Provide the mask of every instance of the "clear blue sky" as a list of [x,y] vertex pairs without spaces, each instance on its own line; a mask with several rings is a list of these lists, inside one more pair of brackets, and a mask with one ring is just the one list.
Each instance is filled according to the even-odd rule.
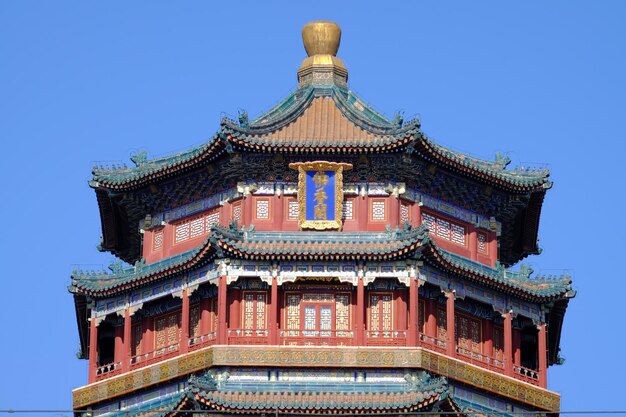
[[114,1],[88,2],[0,1],[0,141],[4,154],[0,165],[1,197],[0,408],[71,409],[71,389],[87,382],[86,362],[77,360],[78,339],[72,299],[66,288],[74,264],[109,265],[112,257],[95,251],[101,233],[95,194],[87,185],[93,163],[100,160],[129,162],[130,153],[145,148],[152,157],[183,150],[207,140],[217,131],[221,112],[235,116],[240,107],[255,117],[281,99],[296,86],[296,71],[305,55],[300,38],[301,25],[313,19],[333,19],[341,25],[344,35],[339,53],[350,71],[349,86],[377,109],[390,117],[398,110],[421,115],[423,130],[442,145],[490,160],[497,151],[509,154],[514,164],[549,164],[555,184],[545,202],[539,232],[544,254],[526,260],[538,272],[572,271],[579,294],[570,305],[563,330],[562,352],[567,364],[550,368],[549,387],[563,394],[563,410],[626,409],[623,391],[626,368],[624,312],[626,234],[624,158],[626,154],[626,1],[489,2],[379,2],[343,4],[322,1],[301,3]]

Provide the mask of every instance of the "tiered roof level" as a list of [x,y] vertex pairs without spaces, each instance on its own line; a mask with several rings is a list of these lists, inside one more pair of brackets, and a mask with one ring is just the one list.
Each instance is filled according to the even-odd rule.
[[[90,185],[95,190],[102,223],[101,249],[120,257],[107,271],[74,271],[69,288],[75,299],[82,358],[90,360],[88,384],[74,391],[74,408],[107,415],[160,408],[166,416],[190,409],[226,412],[337,413],[400,413],[412,411],[559,411],[559,395],[547,390],[547,367],[558,363],[561,327],[569,299],[575,296],[569,276],[536,277],[528,266],[507,269],[529,255],[540,253],[537,237],[542,201],[551,184],[547,170],[510,170],[508,158],[497,155],[493,162],[477,159],[437,145],[422,132],[419,120],[389,119],[372,109],[347,87],[348,73],[338,54],[340,28],[331,22],[311,22],[302,32],[308,56],[298,72],[298,88],[277,106],[253,121],[242,111],[237,120],[223,118],[215,135],[205,145],[168,157],[149,160],[144,152],[131,157],[134,167],[95,167]],[[301,227],[299,178],[293,166],[314,161],[344,165],[342,216],[338,230],[315,230]]]

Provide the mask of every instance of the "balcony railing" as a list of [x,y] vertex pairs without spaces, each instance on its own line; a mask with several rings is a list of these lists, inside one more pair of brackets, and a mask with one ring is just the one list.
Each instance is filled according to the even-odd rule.
[[354,341],[354,332],[350,330],[280,330],[280,345],[301,346],[352,346]]
[[406,338],[407,332],[403,330],[377,331],[372,331],[368,330],[366,333],[366,345],[371,346],[406,346]]
[[[294,330],[279,330],[279,344],[287,346],[354,346],[355,332],[351,330],[322,330],[294,329]],[[269,345],[269,329],[248,329],[232,328],[227,330],[227,345]],[[149,352],[130,357],[130,370],[141,368],[180,355],[180,344],[177,343]],[[406,346],[407,336],[406,330],[379,331],[365,330],[365,346]],[[503,374],[505,373],[505,366],[504,361],[469,350],[455,345],[456,357],[466,362]],[[217,332],[213,331],[204,335],[191,337],[187,341],[188,351],[195,351],[217,343]],[[447,345],[446,341],[420,333],[418,346],[443,354],[447,356]],[[540,386],[539,371],[519,366],[514,364],[512,377],[536,386]],[[102,365],[96,368],[95,382],[103,380],[121,374],[123,369],[122,362],[118,361]]]
[[97,367],[96,372],[95,380],[98,381],[109,378],[122,373],[122,362],[114,362]]
[[130,366],[131,370],[139,368],[177,356],[178,356],[180,344],[176,343],[150,352],[144,353],[131,357],[130,362]]
[[501,373],[505,369],[504,362],[495,358],[491,357],[456,346],[456,351],[459,356],[462,357],[465,362],[471,363],[480,366],[484,368],[490,369]]
[[420,345],[427,349],[433,350],[442,354],[446,354],[447,342],[421,333],[420,332],[419,337]]
[[189,351],[194,351],[203,348],[203,347],[215,344],[217,337],[217,332],[210,332],[210,333],[203,335],[191,337],[188,341]]
[[227,331],[228,340],[228,344],[239,345],[262,345],[269,344],[269,339],[268,337],[269,333],[268,329],[232,329],[232,328]]
[[514,377],[521,380],[529,383],[535,385],[539,386],[539,373],[538,371],[523,367],[515,364],[513,368],[514,372]]

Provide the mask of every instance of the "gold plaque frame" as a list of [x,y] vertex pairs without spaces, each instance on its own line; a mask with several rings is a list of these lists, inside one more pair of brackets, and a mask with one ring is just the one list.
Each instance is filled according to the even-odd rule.
[[[289,163],[289,169],[298,169],[298,186],[297,197],[299,209],[299,226],[300,230],[306,229],[323,230],[342,230],[343,188],[343,172],[352,169],[352,164],[323,161],[314,161],[312,162],[305,162]],[[334,210],[335,216],[335,220],[306,220],[306,172],[312,170],[335,171],[335,206]]]

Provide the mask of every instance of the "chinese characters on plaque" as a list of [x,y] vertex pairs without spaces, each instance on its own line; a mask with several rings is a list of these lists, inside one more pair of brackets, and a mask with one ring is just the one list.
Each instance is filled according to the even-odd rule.
[[298,195],[299,213],[299,223],[300,229],[331,230],[341,230],[342,224],[343,184],[343,171],[351,169],[352,164],[320,161],[288,164],[291,169],[298,169],[299,173]]

